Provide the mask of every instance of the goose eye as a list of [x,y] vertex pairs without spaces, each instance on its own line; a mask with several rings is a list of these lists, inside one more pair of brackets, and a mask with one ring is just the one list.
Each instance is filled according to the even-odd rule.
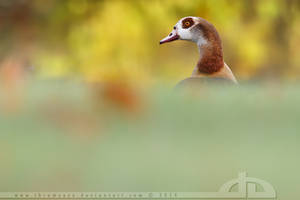
[[186,29],[189,28],[194,25],[194,22],[192,18],[187,18],[183,20],[182,23],[182,28]]

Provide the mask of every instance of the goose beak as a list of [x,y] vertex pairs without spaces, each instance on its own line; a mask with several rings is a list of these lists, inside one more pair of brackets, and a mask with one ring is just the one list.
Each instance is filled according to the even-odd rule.
[[173,30],[169,35],[160,41],[160,45],[161,44],[177,40],[179,39],[179,35],[177,34],[175,30]]

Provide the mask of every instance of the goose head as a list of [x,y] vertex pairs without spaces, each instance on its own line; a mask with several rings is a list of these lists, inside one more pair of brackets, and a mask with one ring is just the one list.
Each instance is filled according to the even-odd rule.
[[223,53],[222,42],[220,37],[215,27],[211,23],[204,19],[199,17],[188,16],[181,19],[177,22],[173,28],[172,32],[166,37],[160,41],[160,45],[161,44],[178,40],[185,40],[193,42],[197,44],[199,50],[200,56],[199,60],[193,72],[192,76],[195,77],[209,76],[212,77],[220,77],[229,79],[236,83],[237,82],[232,72],[228,66],[224,62],[223,57]]
[[211,24],[207,21],[199,17],[195,17],[189,16],[190,17],[185,17],[181,19],[177,22],[173,28],[172,32],[166,37],[161,40],[160,43],[161,44],[174,41],[177,40],[185,40],[197,43],[199,45],[203,45],[207,43],[209,39],[206,34],[206,30],[211,29],[215,32],[215,30],[212,24]]
[[198,17],[185,17],[180,19],[173,28],[173,31],[166,37],[160,41],[160,45],[161,44],[177,40],[185,40],[193,42],[197,44],[199,50],[200,56],[197,66],[197,68],[194,74],[196,75],[203,74],[211,74],[219,71],[224,65],[223,57],[222,44],[220,37],[217,31],[213,25],[205,19]]

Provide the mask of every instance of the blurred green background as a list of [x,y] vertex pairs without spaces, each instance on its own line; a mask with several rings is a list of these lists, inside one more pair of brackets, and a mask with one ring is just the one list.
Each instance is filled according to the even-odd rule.
[[[290,0],[124,0],[0,0],[0,191],[33,191],[86,191],[136,192],[144,191],[215,192],[224,183],[237,177],[239,172],[246,171],[249,177],[255,177],[270,182],[277,192],[278,199],[299,199],[300,135],[299,79],[300,63],[299,51],[300,41],[300,1]],[[186,96],[172,92],[173,85],[191,74],[199,56],[195,44],[179,41],[162,46],[158,45],[159,40],[167,35],[178,20],[189,15],[206,18],[216,26],[223,40],[225,61],[232,69],[241,84],[233,88],[205,88],[196,96]]]

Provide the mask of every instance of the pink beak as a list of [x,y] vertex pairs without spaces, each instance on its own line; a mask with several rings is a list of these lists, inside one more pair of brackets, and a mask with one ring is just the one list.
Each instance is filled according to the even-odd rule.
[[176,40],[180,39],[179,38],[179,35],[177,34],[175,30],[173,30],[169,35],[160,41],[160,45],[161,44],[169,42]]

